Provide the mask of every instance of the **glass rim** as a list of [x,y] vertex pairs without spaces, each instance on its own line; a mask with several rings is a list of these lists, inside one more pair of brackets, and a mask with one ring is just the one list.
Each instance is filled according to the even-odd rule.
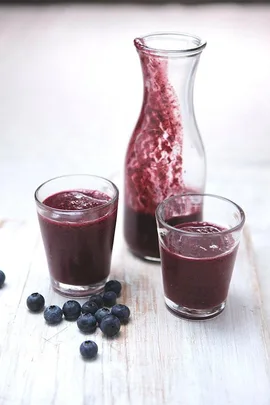
[[161,217],[160,212],[169,201],[174,199],[178,197],[195,196],[208,197],[215,199],[222,200],[233,205],[239,211],[241,218],[240,223],[235,226],[229,229],[222,230],[217,234],[222,235],[229,234],[242,229],[244,225],[245,221],[245,214],[243,209],[237,204],[231,200],[225,197],[213,194],[205,193],[189,193],[185,194],[177,194],[170,197],[162,201],[157,207],[155,212],[156,218],[160,221],[162,225],[166,227],[167,229],[172,230],[184,235],[188,235],[192,237],[199,237],[201,236],[206,237],[210,237],[214,234],[199,234],[195,232],[188,232],[177,228],[165,222],[165,220]]
[[[66,175],[57,176],[46,181],[39,185],[35,191],[34,196],[36,204],[40,207],[48,211],[55,212],[67,215],[69,214],[74,216],[75,214],[79,215],[83,213],[91,212],[96,211],[107,206],[113,205],[117,201],[119,197],[119,191],[116,185],[110,180],[104,177],[90,174],[68,174]],[[110,184],[113,188],[115,192],[115,196],[105,203],[95,207],[81,209],[79,210],[67,210],[55,208],[48,206],[41,201],[40,200],[37,195],[41,188],[49,183],[59,179],[69,178],[72,177],[84,177],[93,178],[97,179],[102,180]]]
[[[156,32],[144,35],[140,37],[136,37],[134,40],[134,43],[138,51],[154,53],[155,54],[163,54],[183,55],[181,56],[188,55],[194,55],[200,53],[205,48],[207,44],[206,40],[203,39],[196,35],[185,32],[165,31],[167,32]],[[167,49],[157,48],[146,45],[144,40],[149,38],[158,37],[168,37],[173,36],[180,38],[187,38],[195,40],[197,42],[197,46],[195,45],[191,47],[184,49]]]

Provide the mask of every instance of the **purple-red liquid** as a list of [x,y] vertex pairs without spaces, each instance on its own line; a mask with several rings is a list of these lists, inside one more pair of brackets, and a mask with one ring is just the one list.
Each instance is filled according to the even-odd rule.
[[58,212],[58,216],[53,219],[40,214],[38,215],[50,273],[53,279],[61,283],[82,286],[93,285],[107,279],[109,275],[117,212],[117,200],[109,210],[107,203],[111,200],[109,196],[98,191],[86,190],[72,190],[55,194],[48,197],[43,202],[46,206],[55,209],[65,210],[66,213],[74,211],[75,216],[80,210],[82,214],[78,220],[65,217],[64,213]]
[[[166,246],[161,245],[161,256],[163,281],[165,297],[179,306],[197,310],[210,309],[219,305],[226,300],[230,283],[238,246],[235,245],[232,235],[219,233],[225,229],[216,225],[203,222],[190,222],[192,223],[178,224],[177,228],[187,232],[182,234],[180,232],[170,231],[165,242]],[[194,235],[194,231],[199,236]]]
[[[141,212],[137,212],[126,206],[125,209],[125,219],[124,230],[125,238],[131,252],[135,255],[141,257],[160,258],[157,230],[156,220],[155,215],[152,215]],[[189,215],[181,217],[181,221],[178,217],[178,223],[185,222],[192,222],[201,220],[201,212],[197,211]]]
[[[160,258],[155,215],[156,206],[165,199],[173,195],[186,193],[190,191],[184,183],[183,176],[182,156],[183,150],[183,128],[178,97],[168,78],[168,59],[157,57],[144,49],[142,39],[136,39],[135,44],[140,56],[144,79],[144,100],[138,121],[128,146],[125,164],[125,202],[124,235],[129,248],[134,254],[141,257]],[[195,221],[200,220],[200,214],[194,212],[190,218],[183,218],[183,220]]]

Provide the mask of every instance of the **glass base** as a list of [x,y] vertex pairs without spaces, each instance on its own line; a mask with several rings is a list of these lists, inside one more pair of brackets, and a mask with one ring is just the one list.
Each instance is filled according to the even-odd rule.
[[148,261],[156,263],[160,263],[161,261],[161,259],[156,257],[144,256],[143,257],[139,257],[142,259],[146,261]]
[[54,290],[62,295],[69,297],[77,297],[77,298],[89,296],[89,295],[98,293],[103,292],[104,288],[106,281],[107,283],[108,277],[103,280],[97,283],[89,285],[78,286],[72,285],[67,284],[59,282],[51,278],[51,283]]
[[176,304],[172,301],[165,297],[165,303],[168,309],[171,311],[176,315],[183,318],[193,320],[204,320],[216,317],[217,316],[225,309],[226,304],[226,300],[224,301],[220,304],[210,309],[192,309]]
[[131,249],[128,246],[128,249],[132,255],[142,260],[144,260],[150,262],[156,263],[160,263],[161,261],[160,257],[156,257],[146,256],[141,255],[135,252]]

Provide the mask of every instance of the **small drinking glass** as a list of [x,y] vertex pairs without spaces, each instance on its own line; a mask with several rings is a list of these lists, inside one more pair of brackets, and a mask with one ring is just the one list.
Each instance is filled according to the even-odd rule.
[[[160,203],[156,211],[157,224],[165,301],[168,308],[181,317],[192,319],[206,319],[216,316],[224,310],[241,234],[245,219],[244,211],[235,203],[223,197],[207,194],[174,195]],[[196,221],[190,221],[194,213],[198,215]]]
[[55,178],[47,181],[38,187],[35,193],[35,198],[39,222],[48,264],[52,286],[57,291],[68,296],[80,297],[101,291],[104,287],[110,272],[111,260],[118,206],[118,188],[110,181],[101,177],[90,175],[68,175]]

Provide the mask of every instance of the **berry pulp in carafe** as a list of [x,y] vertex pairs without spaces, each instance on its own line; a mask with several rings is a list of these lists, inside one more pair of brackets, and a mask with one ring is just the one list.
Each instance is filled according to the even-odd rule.
[[[197,190],[191,190],[184,184],[182,159],[183,145],[183,128],[178,97],[168,79],[168,61],[164,58],[159,58],[144,50],[140,55],[145,85],[144,90],[144,98],[141,113],[128,147],[125,164],[125,188],[124,231],[125,239],[131,252],[137,256],[154,260],[160,258],[155,213],[156,207],[163,200],[175,194],[188,193],[193,193]],[[189,212],[187,216],[183,217],[183,222],[201,221],[201,212],[197,209]],[[135,41],[135,45],[140,52],[140,44]]]

